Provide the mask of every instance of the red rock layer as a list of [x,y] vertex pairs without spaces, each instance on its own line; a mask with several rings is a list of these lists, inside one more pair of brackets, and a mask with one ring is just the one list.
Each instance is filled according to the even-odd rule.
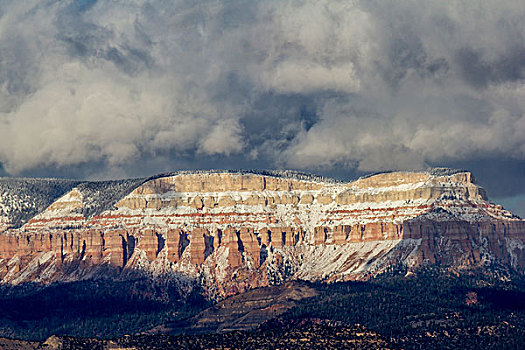
[[[190,231],[175,229],[157,233],[153,228],[140,231],[112,230],[103,231],[91,230],[73,230],[44,234],[34,233],[15,236],[0,235],[0,258],[4,267],[1,278],[9,271],[6,265],[10,258],[18,256],[17,269],[21,270],[39,253],[54,252],[58,264],[68,261],[78,260],[85,266],[100,264],[104,261],[116,267],[124,267],[137,248],[145,252],[147,259],[151,261],[155,260],[163,248],[167,247],[167,254],[169,262],[178,262],[189,244],[189,261],[196,266],[201,266],[212,252],[220,247],[228,247],[228,263],[230,268],[234,269],[242,266],[249,258],[256,270],[261,266],[261,250],[270,247],[280,248],[291,247],[304,242],[304,231],[288,227],[273,227],[256,232],[251,228],[243,228],[239,230],[228,228],[223,232],[217,231],[212,234],[207,229],[197,228]],[[525,235],[525,221],[499,221],[472,223],[461,221],[440,222],[411,220],[400,224],[375,222],[364,225],[341,225],[333,228],[325,227],[317,227],[314,231],[314,245],[341,245],[352,243],[392,240],[409,239],[421,241],[417,254],[418,262],[428,261],[432,263],[471,265],[481,262],[480,248],[483,244],[482,240],[486,240],[488,250],[501,262],[510,264],[513,257],[519,268],[525,270],[525,251],[517,250],[517,256],[512,256],[506,247],[505,239],[517,239],[522,240]]]
[[425,222],[409,221],[403,224],[404,238],[421,239],[421,244],[418,250],[418,260],[449,265],[474,265],[481,262],[483,250],[479,248],[487,244],[486,251],[492,255],[501,263],[512,265],[521,271],[525,271],[525,249],[515,249],[511,254],[506,243],[506,239],[517,239],[523,242],[525,235],[525,221],[490,221],[475,223],[470,223],[462,221],[441,222],[423,221]]

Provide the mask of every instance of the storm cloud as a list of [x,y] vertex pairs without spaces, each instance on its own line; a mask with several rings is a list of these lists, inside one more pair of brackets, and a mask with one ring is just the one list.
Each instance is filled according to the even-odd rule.
[[[416,169],[439,165],[477,164],[483,174],[482,159],[503,159],[515,165],[507,170],[521,175],[525,162],[525,9],[520,1],[302,1],[209,1],[115,0],[39,1],[0,1],[0,164],[9,175],[32,174],[76,174],[72,169],[88,170],[91,177],[132,176],[185,167],[293,168],[326,173],[343,171],[354,174],[390,169]],[[516,176],[513,181],[514,191],[524,192]]]

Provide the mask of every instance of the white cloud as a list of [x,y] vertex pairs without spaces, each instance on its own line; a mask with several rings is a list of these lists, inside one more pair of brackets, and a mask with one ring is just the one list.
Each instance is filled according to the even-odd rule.
[[327,67],[309,62],[286,62],[280,63],[272,72],[265,72],[262,78],[263,83],[266,88],[285,93],[305,93],[314,92],[320,90],[334,90],[347,93],[358,92],[360,84],[355,74],[352,62],[342,66],[332,67]]
[[199,142],[199,151],[212,155],[219,154],[229,155],[233,153],[238,153],[243,149],[242,132],[241,128],[237,121],[233,119],[227,119],[225,120],[220,120],[206,137]]

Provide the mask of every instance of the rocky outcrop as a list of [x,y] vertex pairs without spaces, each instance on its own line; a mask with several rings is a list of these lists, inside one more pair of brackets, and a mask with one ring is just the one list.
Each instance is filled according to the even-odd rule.
[[104,207],[92,202],[93,194],[85,189],[100,189],[101,185],[79,185],[56,200],[18,229],[5,229],[0,235],[0,279],[5,283],[65,281],[96,277],[100,266],[110,267],[122,279],[131,272],[201,281],[211,296],[228,295],[253,287],[280,283],[289,279],[324,280],[328,281],[365,278],[399,262],[413,266],[428,263],[461,266],[474,266],[493,261],[506,264],[525,272],[525,222],[499,206],[488,201],[486,194],[468,171],[441,171],[380,173],[347,184],[315,178],[232,172],[188,173],[157,177],[150,180],[127,182],[111,192],[121,194],[124,188],[129,188],[125,195],[107,201],[115,204],[91,216],[92,207]]
[[296,282],[288,282],[282,285],[256,289],[245,293],[228,298],[190,318],[180,322],[170,323],[156,327],[149,333],[194,334],[204,334],[256,329],[261,324],[281,314],[295,306],[300,300],[318,295],[317,291],[304,283]]
[[236,230],[232,228],[227,228],[224,233],[223,240],[224,240],[224,244],[227,249],[228,253],[227,257],[228,267],[234,269],[240,267],[242,264],[242,243],[239,238],[238,234]]

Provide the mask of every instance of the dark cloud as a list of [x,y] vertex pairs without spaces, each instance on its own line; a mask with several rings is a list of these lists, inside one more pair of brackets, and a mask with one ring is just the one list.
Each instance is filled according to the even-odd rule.
[[457,54],[457,59],[460,66],[460,71],[465,80],[474,87],[479,88],[485,88],[491,83],[495,83],[499,84],[507,82],[517,82],[522,81],[525,77],[525,47],[520,47],[514,48],[508,53],[506,53],[492,61],[485,61],[482,52],[474,50],[468,46],[459,50]]
[[62,176],[98,178],[134,176],[181,168],[296,168],[346,178],[377,170],[427,167],[433,165],[472,168],[494,196],[502,198],[525,192],[520,178],[525,160],[525,9],[518,1],[400,1],[217,1],[108,0],[32,1],[0,1],[0,162],[3,172],[11,175]]

